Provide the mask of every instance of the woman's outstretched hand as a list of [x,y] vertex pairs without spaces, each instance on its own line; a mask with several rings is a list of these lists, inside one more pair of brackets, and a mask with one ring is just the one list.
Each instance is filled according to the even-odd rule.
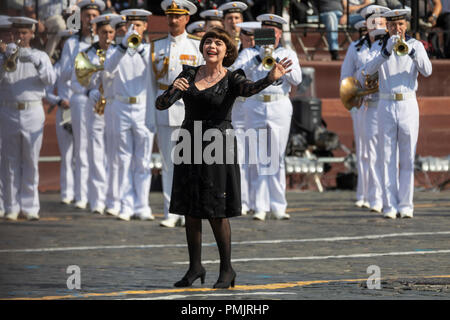
[[291,60],[285,57],[280,61],[274,65],[269,74],[269,79],[273,81],[272,82],[277,80],[287,73],[291,72],[293,70],[288,68],[293,64]]

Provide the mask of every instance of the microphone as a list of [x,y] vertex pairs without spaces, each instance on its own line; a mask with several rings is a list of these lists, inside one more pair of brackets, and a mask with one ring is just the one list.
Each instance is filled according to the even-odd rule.
[[[185,65],[183,65],[183,72],[185,72],[186,73],[184,77],[184,79],[185,77],[188,81],[189,82],[194,79],[195,73],[195,69],[189,66]],[[181,98],[184,92],[178,89],[176,89],[173,95],[170,96],[168,100],[169,105],[171,105]]]

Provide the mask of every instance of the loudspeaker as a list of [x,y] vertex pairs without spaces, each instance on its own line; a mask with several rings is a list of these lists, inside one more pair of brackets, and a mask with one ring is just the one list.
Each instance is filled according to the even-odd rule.
[[292,99],[293,111],[291,129],[291,133],[296,133],[307,132],[308,140],[309,144],[314,144],[314,133],[316,128],[321,125],[321,100],[317,98],[303,97],[296,97]]

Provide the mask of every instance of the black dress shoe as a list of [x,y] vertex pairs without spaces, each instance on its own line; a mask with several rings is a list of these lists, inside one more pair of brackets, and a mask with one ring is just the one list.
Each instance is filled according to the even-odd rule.
[[235,274],[234,270],[231,274],[231,275],[228,280],[219,280],[214,284],[213,288],[222,289],[227,289],[231,286],[233,289],[235,285],[236,272]]
[[200,278],[201,282],[201,284],[204,284],[205,280],[206,271],[204,268],[197,273],[192,276],[190,276],[188,277],[189,270],[188,272],[182,279],[174,284],[175,287],[190,287],[195,280],[199,278]]

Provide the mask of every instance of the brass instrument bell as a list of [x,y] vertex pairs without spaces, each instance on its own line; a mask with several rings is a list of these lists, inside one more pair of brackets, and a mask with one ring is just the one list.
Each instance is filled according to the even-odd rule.
[[142,40],[142,38],[137,34],[133,34],[129,36],[127,40],[128,46],[129,48],[133,49],[137,49],[137,47],[141,44]]
[[267,70],[271,70],[275,64],[276,62],[275,58],[272,56],[273,48],[270,46],[265,46],[264,51],[264,58],[262,59],[262,63],[263,67]]
[[340,87],[340,97],[342,102],[347,110],[350,110],[354,107],[360,107],[364,96],[370,94],[374,93],[378,91],[378,81],[376,81],[372,78],[366,74],[365,85],[371,85],[365,89],[363,89],[359,81],[354,77],[348,77],[342,80]]
[[409,53],[409,48],[407,44],[402,37],[400,37],[394,46],[393,51],[399,56],[403,56]]
[[93,74],[96,72],[104,70],[103,65],[94,65],[89,59],[85,52],[80,52],[75,59],[75,73],[78,81],[82,86],[86,87],[88,86]]

